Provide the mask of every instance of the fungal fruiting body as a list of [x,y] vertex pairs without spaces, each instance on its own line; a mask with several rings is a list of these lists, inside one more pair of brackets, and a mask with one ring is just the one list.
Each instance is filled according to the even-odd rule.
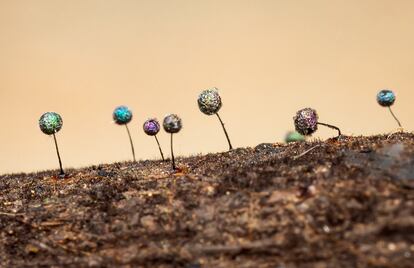
[[388,107],[394,104],[396,98],[394,92],[390,90],[386,89],[382,90],[377,94],[377,101],[380,105],[384,107]]
[[313,134],[318,129],[318,125],[322,125],[336,130],[338,131],[338,136],[336,137],[341,137],[341,132],[339,128],[335,126],[329,124],[318,122],[319,117],[318,116],[317,111],[311,108],[305,108],[298,111],[293,119],[294,119],[294,123],[296,131],[300,134],[306,136]]
[[135,156],[135,152],[133,143],[130,132],[128,127],[128,123],[132,120],[132,111],[126,106],[119,106],[118,108],[117,106],[113,112],[113,119],[116,124],[121,125],[125,125],[129,139],[133,156],[133,160],[135,163],[136,159]]
[[296,131],[291,131],[287,133],[285,137],[285,142],[287,143],[296,142],[305,141],[305,137]]
[[222,106],[222,101],[217,88],[210,88],[212,89],[208,89],[201,92],[198,98],[198,106],[201,112],[207,115],[211,115],[216,114],[221,124],[227,140],[229,146],[229,150],[232,150],[233,148],[224,124],[221,118],[218,113],[218,112]]
[[211,88],[213,89],[208,89],[201,92],[198,98],[198,104],[200,111],[207,115],[211,115],[215,114],[219,111],[222,106],[222,101],[217,88]]
[[173,150],[173,135],[174,133],[178,133],[181,130],[182,126],[182,120],[175,114],[170,114],[165,117],[163,121],[163,127],[166,132],[171,134],[171,139],[170,143],[171,147],[171,152],[172,164],[173,170],[176,170],[175,161]]
[[318,128],[318,116],[316,112],[316,110],[309,108],[304,108],[306,109],[299,110],[294,118],[294,122],[296,131],[302,135],[306,136],[309,135],[313,134]]
[[150,136],[154,136],[158,146],[161,156],[163,161],[165,161],[163,153],[159,142],[157,136],[156,136],[160,129],[160,125],[157,119],[154,118],[146,120],[143,125],[143,129],[146,134]]
[[384,107],[388,107],[389,110],[391,114],[396,121],[400,128],[402,128],[402,126],[400,122],[393,112],[391,108],[391,107],[394,103],[396,99],[394,92],[388,89],[383,89],[385,90],[381,90],[377,95],[377,100],[378,104]]
[[55,146],[59,162],[60,170],[60,175],[65,175],[64,171],[62,167],[62,163],[58,146],[56,136],[55,134],[61,129],[63,125],[63,121],[60,115],[54,112],[46,112],[40,117],[39,122],[39,126],[42,132],[47,135],[52,135],[54,139]]
[[120,125],[128,124],[132,119],[132,111],[126,106],[119,106],[118,108],[117,106],[113,112],[113,118],[115,122],[116,123]]

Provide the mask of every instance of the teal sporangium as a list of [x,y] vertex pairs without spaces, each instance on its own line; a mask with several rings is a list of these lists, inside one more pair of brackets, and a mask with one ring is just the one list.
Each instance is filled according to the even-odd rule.
[[125,125],[129,139],[131,147],[134,163],[136,160],[134,147],[130,131],[128,127],[128,123],[132,120],[133,114],[132,116],[132,111],[126,106],[121,105],[115,108],[113,112],[113,119],[116,124],[121,125]]
[[402,129],[402,126],[399,120],[393,112],[391,108],[391,107],[394,103],[396,99],[395,93],[392,90],[386,89],[379,91],[376,97],[378,104],[383,107],[387,107],[389,110],[391,114],[399,126],[400,129]]

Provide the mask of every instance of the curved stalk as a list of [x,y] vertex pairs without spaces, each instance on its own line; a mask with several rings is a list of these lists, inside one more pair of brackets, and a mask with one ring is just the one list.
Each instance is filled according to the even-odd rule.
[[130,132],[127,124],[125,124],[126,128],[129,138],[132,152],[133,156],[133,161],[136,162],[135,153],[134,147]]
[[317,122],[319,123],[316,124],[321,125],[328,127],[332,129],[334,129],[338,131],[338,136],[336,137],[340,137],[342,134],[341,135],[341,130],[337,127],[329,124]]
[[217,116],[221,124],[223,129],[228,142],[229,148],[229,150],[232,150],[233,148],[229,137],[224,124],[218,113],[216,113]]
[[163,161],[165,161],[164,157],[160,144],[156,135],[154,135],[156,141],[161,155]]
[[401,129],[402,127],[402,126],[400,122],[393,112],[390,106],[388,107],[391,114],[394,118],[398,124]]

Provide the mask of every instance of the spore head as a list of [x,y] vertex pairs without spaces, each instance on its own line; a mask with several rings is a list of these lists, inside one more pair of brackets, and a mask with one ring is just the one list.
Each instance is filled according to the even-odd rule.
[[40,117],[39,122],[39,126],[42,132],[48,135],[51,135],[56,133],[61,129],[63,125],[63,121],[60,115],[54,112],[46,112]]
[[388,107],[394,104],[396,97],[393,91],[392,91],[388,89],[383,89],[385,90],[381,90],[377,95],[377,100],[378,104],[384,107]]
[[305,141],[305,137],[296,131],[291,131],[286,134],[285,141],[286,143],[297,142]]
[[148,119],[143,125],[143,129],[146,134],[152,136],[156,135],[159,131],[160,129],[160,125],[157,119],[153,118],[154,119]]
[[220,96],[217,88],[213,88],[202,91],[198,98],[198,104],[200,111],[207,115],[212,115],[217,113],[220,109],[222,105],[221,97]]
[[120,106],[116,108],[115,109],[113,113],[113,119],[117,124],[121,125],[129,123],[132,119],[132,112],[128,107],[124,106]]
[[175,114],[171,114],[169,115],[168,115],[164,118],[163,123],[164,130],[169,133],[177,133],[181,130],[182,126],[182,120]]
[[294,119],[295,128],[298,133],[305,136],[313,134],[317,129],[318,127],[317,122],[318,124],[318,116],[316,110],[315,110],[311,108],[306,108],[298,111],[293,119]]

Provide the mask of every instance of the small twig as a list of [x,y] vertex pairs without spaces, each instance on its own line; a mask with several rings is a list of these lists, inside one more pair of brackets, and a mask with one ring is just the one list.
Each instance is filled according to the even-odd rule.
[[47,251],[53,254],[57,254],[55,249],[46,244],[39,241],[34,240],[30,240],[32,241],[29,241],[29,243],[39,248]]
[[0,212],[0,215],[11,216],[22,216],[25,214],[19,213],[14,213]]
[[59,252],[57,252],[56,247],[58,247],[62,249],[67,252],[70,252],[74,254],[82,254],[88,256],[90,255],[90,253],[85,251],[79,250],[75,250],[68,247],[57,242],[52,241],[48,241],[53,245],[51,246],[50,246],[47,244],[39,241],[31,240],[30,243],[34,245],[55,255],[59,255]]
[[319,145],[321,144],[318,144],[314,146],[302,153],[298,155],[293,157],[293,160],[296,160],[300,158],[301,157],[302,157],[310,152],[315,149],[321,146]]

